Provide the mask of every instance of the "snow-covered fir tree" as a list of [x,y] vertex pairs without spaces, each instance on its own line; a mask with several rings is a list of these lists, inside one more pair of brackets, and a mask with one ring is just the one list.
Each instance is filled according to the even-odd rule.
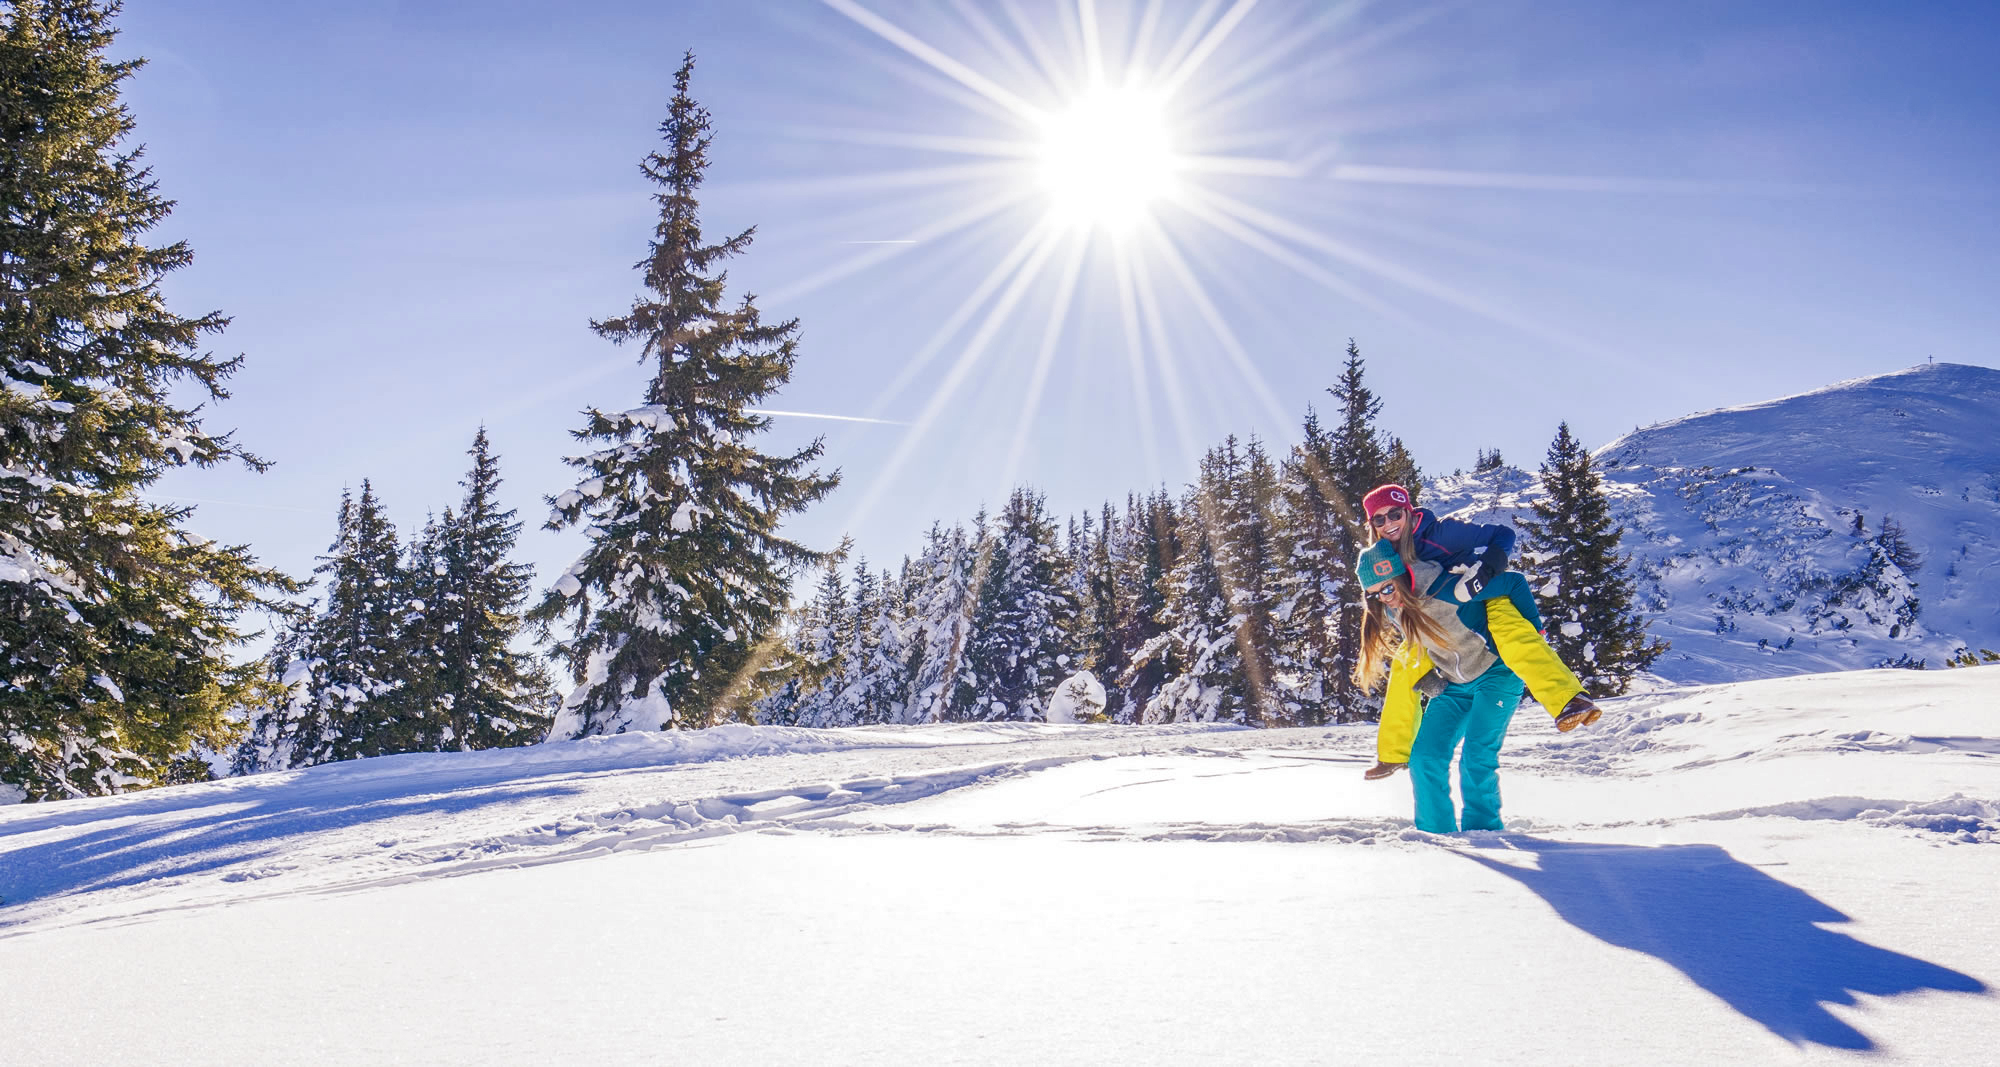
[[1281,522],[1278,472],[1260,440],[1253,435],[1245,444],[1241,473],[1232,500],[1227,538],[1232,604],[1239,616],[1238,645],[1244,661],[1253,723],[1270,726],[1293,725],[1301,721],[1299,661],[1293,646],[1287,641],[1296,580],[1287,564],[1290,554],[1287,532]]
[[1377,540],[1360,510],[1361,499],[1375,486],[1397,479],[1415,494],[1419,488],[1419,473],[1398,441],[1386,443],[1376,424],[1382,403],[1365,383],[1365,365],[1356,343],[1350,338],[1340,378],[1328,391],[1337,403],[1338,421],[1325,434],[1320,450],[1306,455],[1307,476],[1320,479],[1334,525],[1315,536],[1341,568],[1336,575],[1322,577],[1322,581],[1337,581],[1335,611],[1327,621],[1332,633],[1329,647],[1317,663],[1328,710],[1342,723],[1373,715],[1377,704],[1353,682],[1353,670],[1359,658],[1359,623],[1362,609],[1360,585],[1352,579],[1351,568],[1360,551]]
[[401,684],[392,698],[398,705],[399,728],[394,751],[439,751],[451,746],[455,737],[448,716],[450,701],[445,697],[442,672],[437,669],[444,654],[446,627],[451,623],[442,607],[446,600],[446,578],[452,551],[448,541],[458,518],[448,506],[441,517],[428,515],[423,529],[407,543],[406,557],[399,573],[396,595],[403,609],[396,641],[398,665],[402,668]]
[[1341,676],[1338,629],[1342,591],[1351,581],[1351,564],[1344,551],[1351,541],[1343,535],[1346,521],[1334,502],[1328,471],[1332,449],[1314,411],[1307,410],[1302,438],[1281,468],[1280,481],[1289,546],[1288,570],[1290,579],[1283,643],[1298,662],[1303,684],[1298,696],[1306,722],[1317,725],[1326,722],[1330,707],[1337,709],[1335,679]]
[[412,673],[403,656],[402,636],[408,608],[398,538],[368,480],[364,480],[358,502],[343,492],[336,538],[316,572],[326,577],[325,605],[313,625],[310,657],[318,662],[313,672],[314,702],[321,716],[317,735],[296,745],[300,765],[381,755],[407,750],[422,727],[405,716],[414,709],[398,693]]
[[751,296],[727,307],[722,262],[748,249],[754,230],[704,244],[695,196],[709,161],[710,117],[688,92],[695,59],[689,52],[677,74],[670,114],[660,128],[666,147],[646,157],[641,171],[659,187],[660,214],[649,256],[640,264],[647,291],[624,316],[592,324],[596,333],[617,343],[639,342],[641,359],[657,362],[641,408],[616,412],[592,410],[577,438],[603,447],[571,460],[584,474],[576,488],[552,499],[551,530],[583,526],[591,544],[529,615],[545,628],[568,618],[571,632],[554,646],[575,679],[549,736],[559,738],[708,724],[745,703],[765,640],[783,616],[791,574],[820,560],[820,554],[779,534],[780,521],[831,492],[838,478],[813,469],[823,447],[819,441],[789,456],[760,453],[749,440],[769,425],[753,406],[787,383],[797,355],[798,322],[765,323]]
[[1169,579],[1182,555],[1178,508],[1170,496],[1160,489],[1142,499],[1128,498],[1125,526],[1128,532],[1116,571],[1120,587],[1118,624],[1115,637],[1118,672],[1106,674],[1107,712],[1118,722],[1140,721],[1145,707],[1170,676],[1175,665],[1166,636]]
[[[1812,615],[1815,629],[1845,630],[1859,624],[1882,628],[1891,639],[1914,635],[1922,606],[1915,579],[1922,566],[1922,557],[1908,541],[1907,532],[1893,516],[1885,515],[1875,533],[1868,533],[1865,515],[1857,512],[1852,532],[1855,543],[1849,558],[1858,560],[1853,570],[1829,581],[1825,605]],[[1884,661],[1883,666],[1922,666],[1921,662],[1906,654]]]
[[336,517],[336,535],[315,571],[324,581],[324,597],[289,611],[289,622],[264,660],[265,680],[272,697],[253,709],[248,736],[238,745],[233,761],[235,773],[291,768],[395,752],[423,727],[409,718],[422,712],[421,697],[405,688],[415,672],[405,660],[408,577],[400,561],[396,533],[382,511],[369,481],[364,480],[360,500],[344,489]]
[[1634,608],[1634,584],[1628,573],[1628,559],[1617,551],[1623,530],[1612,518],[1604,489],[1588,452],[1574,438],[1565,422],[1560,426],[1540,470],[1544,494],[1533,503],[1534,518],[1520,520],[1526,535],[1520,561],[1533,580],[1549,643],[1576,672],[1590,694],[1601,697],[1619,695],[1666,650],[1667,644],[1649,637],[1644,618]]
[[1383,465],[1376,484],[1390,483],[1401,484],[1411,491],[1412,501],[1420,502],[1424,480],[1424,476],[1413,455],[1398,436],[1386,435],[1383,445]]
[[[1118,643],[1119,601],[1117,558],[1125,535],[1113,506],[1108,502],[1103,505],[1094,531],[1079,558],[1076,587],[1080,607],[1076,630],[1078,667],[1092,671],[1100,680],[1119,677],[1126,668]],[[1112,706],[1109,713],[1115,714],[1118,708]]]
[[[964,527],[955,525],[947,532],[934,523],[925,549],[913,566],[914,584],[907,594],[909,600],[911,656],[914,666],[905,716],[909,722],[933,722],[949,720],[970,632],[972,615],[978,600],[990,546],[984,537],[969,537]],[[976,528],[985,529],[983,512]]]
[[143,60],[108,60],[116,4],[76,0],[19,0],[0,10],[0,662],[0,780],[38,799],[105,793],[182,777],[191,744],[222,748],[231,732],[228,711],[252,696],[257,670],[230,662],[243,612],[296,588],[285,576],[258,564],[247,548],[219,546],[187,528],[191,509],[152,502],[141,495],[169,469],[237,461],[260,471],[265,465],[230,439],[205,430],[199,409],[228,395],[223,383],[241,367],[241,357],[219,361],[200,346],[229,322],[220,312],[187,318],[168,310],[161,282],[193,259],[186,243],[145,244],[172,209],[129,137],[135,126],[119,94]]
[[995,530],[984,580],[980,589],[953,704],[953,717],[978,721],[1036,721],[1042,719],[1055,686],[1072,672],[1071,632],[1077,607],[1071,590],[1067,558],[1041,496],[1024,489],[1014,490]]
[[851,644],[849,680],[843,695],[846,702],[853,707],[856,721],[863,723],[895,723],[907,721],[910,649],[901,584],[885,570],[870,577],[864,560],[857,565],[854,634]]
[[1135,666],[1143,668],[1159,663],[1164,681],[1139,712],[1139,721],[1150,723],[1189,721],[1245,722],[1249,717],[1249,689],[1237,640],[1238,620],[1223,571],[1227,550],[1221,535],[1227,524],[1228,493],[1237,474],[1219,448],[1203,458],[1200,480],[1182,502],[1180,522],[1184,543],[1179,559],[1164,581],[1166,596],[1161,618],[1168,628],[1135,655]]
[[848,650],[852,643],[853,614],[841,565],[847,546],[844,542],[840,551],[823,561],[816,593],[801,614],[791,656],[789,708],[778,702],[768,707],[766,721],[778,724],[820,727],[850,725],[855,721],[839,700],[848,680]]
[[311,676],[320,663],[313,657],[311,648],[314,618],[308,605],[291,605],[277,616],[282,621],[271,647],[259,664],[263,669],[258,690],[237,708],[247,727],[229,755],[229,775],[243,775],[304,765],[311,761],[300,755],[302,738],[306,747],[320,747],[328,729],[317,705],[318,690]]
[[473,464],[460,484],[465,491],[456,514],[447,508],[441,525],[423,539],[425,559],[411,567],[413,625],[422,633],[407,656],[426,680],[422,686],[443,726],[423,747],[468,750],[534,743],[546,736],[551,701],[550,682],[536,655],[516,647],[523,625],[521,613],[533,581],[533,567],[510,560],[522,526],[514,509],[503,508],[496,497],[502,481],[485,429],[481,426],[468,453]]

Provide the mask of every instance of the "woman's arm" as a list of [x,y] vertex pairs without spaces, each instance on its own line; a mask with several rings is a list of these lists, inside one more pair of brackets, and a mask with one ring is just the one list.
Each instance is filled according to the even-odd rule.
[[1432,517],[1432,521],[1415,530],[1419,557],[1434,559],[1448,566],[1470,562],[1485,564],[1491,558],[1502,562],[1490,572],[1495,573],[1505,569],[1505,560],[1512,554],[1517,535],[1511,526],[1496,524],[1476,524],[1453,519]]

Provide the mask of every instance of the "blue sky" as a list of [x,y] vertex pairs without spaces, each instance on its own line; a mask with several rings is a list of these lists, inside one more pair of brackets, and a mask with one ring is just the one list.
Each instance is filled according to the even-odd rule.
[[[647,369],[586,328],[630,305],[655,210],[635,164],[654,144],[681,52],[698,53],[695,91],[716,122],[703,219],[711,236],[756,225],[757,244],[729,268],[733,293],[755,291],[767,316],[802,319],[801,362],[773,409],[892,420],[881,424],[778,417],[767,447],[787,449],[821,433],[847,484],[793,527],[822,547],[850,532],[873,562],[894,564],[936,519],[963,519],[1025,480],[1065,514],[1193,476],[1196,453],[1231,432],[1289,446],[1307,403],[1321,406],[1348,337],[1360,342],[1388,425],[1433,473],[1469,465],[1481,447],[1532,464],[1563,419],[1592,447],[1643,424],[1937,360],[2000,366],[2000,182],[1999,10],[1987,4],[1163,3],[1144,58],[1203,52],[1161,110],[1177,155],[1221,162],[1178,179],[1190,195],[1152,206],[1159,241],[1084,231],[1035,245],[1047,208],[1030,164],[958,151],[968,144],[1035,146],[1034,133],[967,81],[1059,114],[1087,78],[1089,21],[1108,77],[1119,78],[1147,10],[1144,0],[1049,3],[759,2],[282,5],[182,0],[128,9],[117,51],[151,58],[126,95],[164,192],[180,204],[160,236],[190,240],[197,260],[167,287],[181,313],[221,309],[236,319],[215,349],[248,361],[211,420],[278,465],[269,473],[186,472],[162,482],[160,494],[203,503],[193,525],[299,574],[328,543],[340,489],[372,478],[405,533],[456,499],[473,431],[486,424],[528,528],[521,551],[547,577],[571,562],[581,542],[538,530],[584,407],[635,407]],[[1139,295],[1128,318],[1117,282],[1122,255]],[[1040,268],[995,275],[1019,246]],[[1074,296],[1052,332],[1074,248]]]

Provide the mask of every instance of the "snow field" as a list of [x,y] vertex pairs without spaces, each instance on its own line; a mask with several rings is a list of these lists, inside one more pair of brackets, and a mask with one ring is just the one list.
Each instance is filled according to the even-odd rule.
[[98,1063],[142,1046],[157,1062],[1225,1062],[1799,1062],[1986,1063],[2000,1022],[2000,919],[1990,903],[2000,872],[2000,730],[1991,723],[2000,667],[1943,672],[1877,671],[1663,691],[1616,701],[1598,727],[1560,736],[1537,706],[1522,707],[1501,764],[1509,831],[1433,837],[1410,828],[1408,776],[1364,783],[1373,730],[1349,727],[1273,731],[1037,726],[758,731],[610,738],[497,754],[397,757],[94,800],[0,810],[0,1021],[11,1052],[38,1063]]

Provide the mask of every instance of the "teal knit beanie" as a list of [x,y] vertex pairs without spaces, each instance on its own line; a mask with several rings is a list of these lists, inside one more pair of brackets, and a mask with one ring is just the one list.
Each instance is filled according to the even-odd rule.
[[1356,565],[1357,575],[1364,588],[1370,588],[1386,580],[1400,577],[1407,573],[1404,562],[1393,544],[1386,540],[1379,540],[1360,554]]

